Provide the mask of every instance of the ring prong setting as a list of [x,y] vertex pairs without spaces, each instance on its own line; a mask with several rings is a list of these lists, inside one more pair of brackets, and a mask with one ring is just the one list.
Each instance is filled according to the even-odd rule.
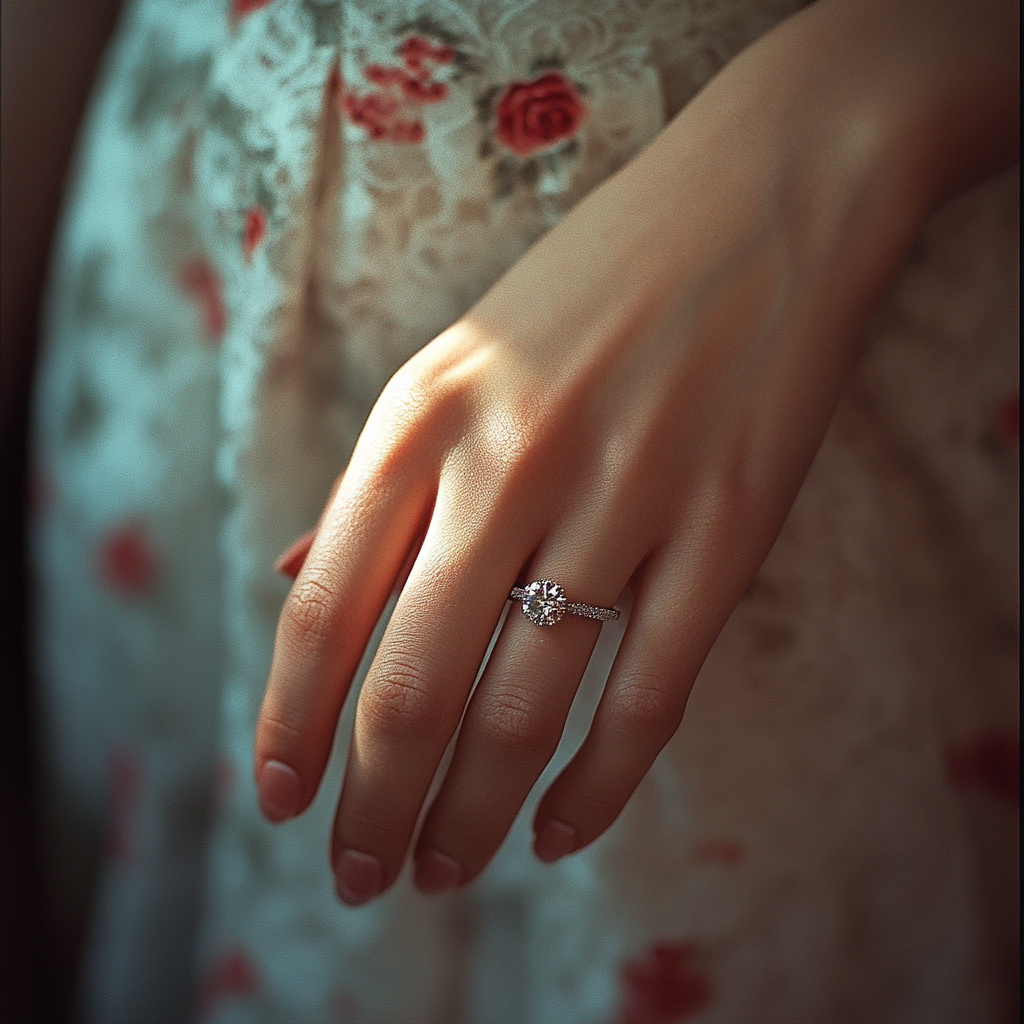
[[540,580],[530,583],[526,588],[526,593],[522,601],[522,612],[537,625],[548,626],[557,624],[568,612],[568,602],[564,589],[552,580]]

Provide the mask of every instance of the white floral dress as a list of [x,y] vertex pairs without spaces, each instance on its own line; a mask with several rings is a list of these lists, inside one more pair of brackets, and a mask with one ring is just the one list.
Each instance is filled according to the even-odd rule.
[[37,386],[35,537],[39,661],[55,795],[72,844],[104,820],[108,840],[83,978],[86,1020],[413,1024],[929,1021],[1006,1021],[1015,1013],[1018,877],[1016,179],[1006,174],[938,212],[875,321],[871,343],[778,543],[705,664],[681,727],[613,829],[588,849],[551,867],[532,858],[527,823],[539,792],[580,740],[622,626],[607,626],[556,758],[492,866],[466,891],[436,899],[418,895],[405,875],[382,900],[351,910],[334,899],[326,845],[353,702],[348,701],[327,783],[305,816],[276,828],[260,819],[252,779],[252,735],[287,581],[273,572],[274,557],[314,522],[380,389],[398,365],[462,314],[531,243],[592,187],[629,160],[726,60],[797,5],[783,0],[400,0],[197,0],[188,4],[143,0],[127,10],[85,127],[51,283],[47,350]]

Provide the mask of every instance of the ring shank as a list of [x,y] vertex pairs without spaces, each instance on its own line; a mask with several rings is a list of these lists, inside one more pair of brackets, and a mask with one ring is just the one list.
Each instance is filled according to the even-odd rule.
[[578,616],[592,619],[604,622],[617,620],[621,614],[618,608],[607,608],[595,606],[583,603],[576,603],[570,602],[568,606],[568,611]]

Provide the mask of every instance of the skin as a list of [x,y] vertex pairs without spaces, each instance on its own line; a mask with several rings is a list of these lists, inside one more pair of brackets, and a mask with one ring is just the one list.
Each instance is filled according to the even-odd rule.
[[556,578],[572,599],[613,606],[628,583],[636,594],[631,619],[586,741],[543,798],[534,818],[537,855],[548,861],[588,845],[609,827],[680,722],[693,681],[709,649],[766,556],[809,469],[862,340],[864,324],[928,214],[946,197],[1017,159],[1018,4],[819,0],[756,42],[714,78],[643,153],[594,191],[525,255],[464,317],[407,363],[386,387],[334,492],[281,616],[270,677],[255,737],[255,772],[265,815],[276,821],[303,811],[317,792],[352,675],[389,594],[413,553],[408,579],[361,694],[330,850],[341,899],[359,905],[391,886],[401,870],[434,772],[462,721],[451,767],[427,814],[414,854],[416,884],[430,893],[468,883],[486,867],[555,749],[600,626],[571,615],[549,630],[510,614],[479,687],[470,689],[511,586],[537,578]]

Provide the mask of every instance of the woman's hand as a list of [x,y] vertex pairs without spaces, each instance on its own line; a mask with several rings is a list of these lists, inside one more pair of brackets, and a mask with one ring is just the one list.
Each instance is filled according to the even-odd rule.
[[[414,854],[417,885],[434,892],[466,883],[483,871],[554,751],[600,626],[572,615],[547,629],[512,610],[476,691],[470,689],[512,585],[550,577],[563,585],[570,600],[611,607],[630,583],[636,596],[631,619],[588,737],[537,808],[535,850],[546,861],[579,849],[607,830],[678,725],[702,660],[777,536],[826,428],[865,318],[944,182],[916,184],[922,164],[940,144],[925,127],[907,144],[906,119],[924,121],[921,86],[874,34],[852,57],[836,43],[864,13],[835,2],[809,9],[755,45],[721,74],[640,157],[594,192],[527,254],[468,314],[403,367],[384,391],[341,478],[282,613],[271,674],[256,737],[256,773],[264,812],[275,821],[297,814],[312,800],[326,766],[342,704],[366,643],[410,552],[421,545],[359,699],[349,760],[334,829],[332,858],[341,899],[360,905],[392,884],[399,873],[432,779],[451,737],[460,729],[451,766],[424,822]],[[808,112],[805,100],[824,61],[830,89],[810,100],[828,116]],[[897,110],[890,90],[906,80]],[[776,90],[765,100],[766,75]]]

